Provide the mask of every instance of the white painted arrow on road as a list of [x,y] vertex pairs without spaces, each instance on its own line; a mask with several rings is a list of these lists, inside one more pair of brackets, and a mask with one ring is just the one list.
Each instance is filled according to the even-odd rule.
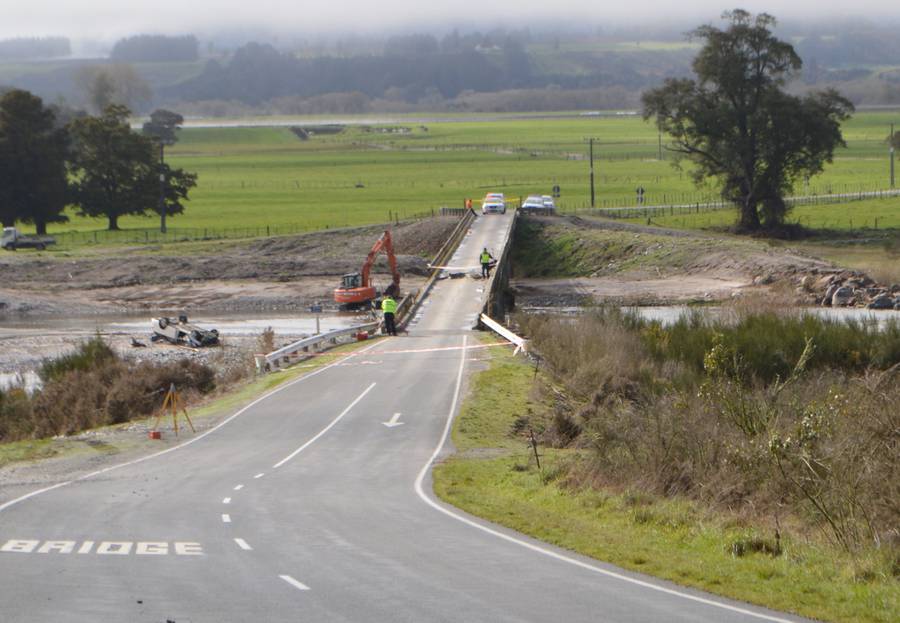
[[396,427],[405,424],[398,421],[402,413],[395,413],[391,419],[391,420],[387,422],[383,422],[383,425],[389,428]]

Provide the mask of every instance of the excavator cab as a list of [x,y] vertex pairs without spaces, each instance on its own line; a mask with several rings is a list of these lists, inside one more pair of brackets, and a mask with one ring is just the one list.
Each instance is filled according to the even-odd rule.
[[358,288],[362,286],[362,277],[360,273],[350,273],[342,276],[342,283],[341,287],[344,289],[349,289]]

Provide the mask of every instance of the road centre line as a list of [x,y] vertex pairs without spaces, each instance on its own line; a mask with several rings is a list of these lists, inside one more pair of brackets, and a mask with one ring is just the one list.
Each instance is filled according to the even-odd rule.
[[295,457],[325,434],[334,426],[357,404],[375,387],[376,383],[373,382],[349,405],[323,429],[312,438],[291,453],[273,466],[273,469],[277,469]]
[[231,503],[231,497],[225,497],[221,503],[226,505]]
[[223,523],[231,523],[231,518],[229,514],[222,514],[221,517]]
[[304,591],[310,590],[309,587],[288,575],[279,575],[278,577],[299,590]]
[[257,479],[261,478],[266,474],[264,473],[258,473],[252,478]]
[[415,492],[424,502],[436,510],[462,523],[498,538],[546,556],[593,572],[656,591],[699,603],[746,615],[775,623],[795,623],[791,620],[773,616],[658,585],[599,567],[557,552],[506,533],[468,518],[438,503],[424,491],[423,484],[425,479],[448,439],[459,399],[465,362],[465,347],[467,338],[464,334],[462,352],[452,401],[441,437],[434,451],[417,476],[414,486]]
[[286,389],[335,367],[347,360],[374,348],[380,343],[376,342],[371,345],[349,354],[341,359],[277,387],[254,400],[236,412],[208,430],[178,445],[129,461],[117,464],[65,481],[33,491],[8,501],[0,505],[0,512],[28,499],[56,489],[64,487],[76,482],[84,481],[109,472],[133,465],[168,454],[197,442],[218,430],[261,402]]
[[244,539],[240,538],[234,538],[234,541],[242,550],[249,551],[253,549]]
[[245,486],[242,484],[238,484],[240,485],[236,485],[233,489],[234,491],[238,491],[242,489]]

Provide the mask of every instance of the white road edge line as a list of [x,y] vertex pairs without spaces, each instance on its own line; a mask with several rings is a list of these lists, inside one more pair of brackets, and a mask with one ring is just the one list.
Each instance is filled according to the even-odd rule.
[[288,575],[279,575],[278,577],[299,590],[304,591],[310,590],[310,588],[292,577]]
[[229,514],[222,514],[221,517],[223,523],[231,523],[231,518]]
[[240,538],[234,538],[234,541],[242,550],[249,551],[253,549],[244,539]]
[[287,463],[320,438],[334,426],[376,386],[376,382],[372,382],[362,393],[323,429],[312,438],[291,453],[273,466],[273,469],[276,469]]
[[452,401],[441,437],[434,452],[418,474],[414,487],[417,494],[424,502],[436,510],[458,521],[496,537],[557,560],[597,573],[646,588],[692,601],[776,623],[795,623],[792,620],[776,617],[665,587],[595,566],[505,533],[472,520],[441,505],[424,492],[423,483],[444,446],[449,435],[459,399],[465,362],[467,336],[463,336],[463,348]]
[[23,495],[0,505],[0,512],[21,502],[44,493],[81,481],[87,480],[114,470],[133,465],[168,454],[197,442],[226,425],[259,403],[280,392],[296,384],[313,377],[341,364],[352,357],[366,352],[377,346],[381,342],[376,342],[371,345],[349,354],[337,361],[278,387],[258,398],[242,408],[212,428],[178,445],[129,461],[111,466],[62,482]]

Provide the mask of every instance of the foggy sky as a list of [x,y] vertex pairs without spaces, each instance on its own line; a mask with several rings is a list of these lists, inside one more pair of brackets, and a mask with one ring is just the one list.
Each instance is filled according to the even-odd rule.
[[713,22],[723,10],[739,6],[753,12],[766,11],[781,19],[801,20],[840,16],[870,19],[874,21],[900,17],[900,4],[883,0],[856,0],[851,7],[822,8],[822,0],[725,1],[721,0],[631,0],[627,2],[602,0],[416,0],[292,0],[157,0],[136,2],[132,0],[4,0],[0,12],[0,37],[67,36],[73,39],[90,38],[111,41],[121,37],[140,33],[213,35],[218,32],[265,32],[311,36],[344,33],[372,34],[404,31],[423,32],[454,28],[485,31],[495,27],[518,28],[529,26],[536,30],[559,26],[592,27],[620,23],[657,25],[673,19],[679,24]]

